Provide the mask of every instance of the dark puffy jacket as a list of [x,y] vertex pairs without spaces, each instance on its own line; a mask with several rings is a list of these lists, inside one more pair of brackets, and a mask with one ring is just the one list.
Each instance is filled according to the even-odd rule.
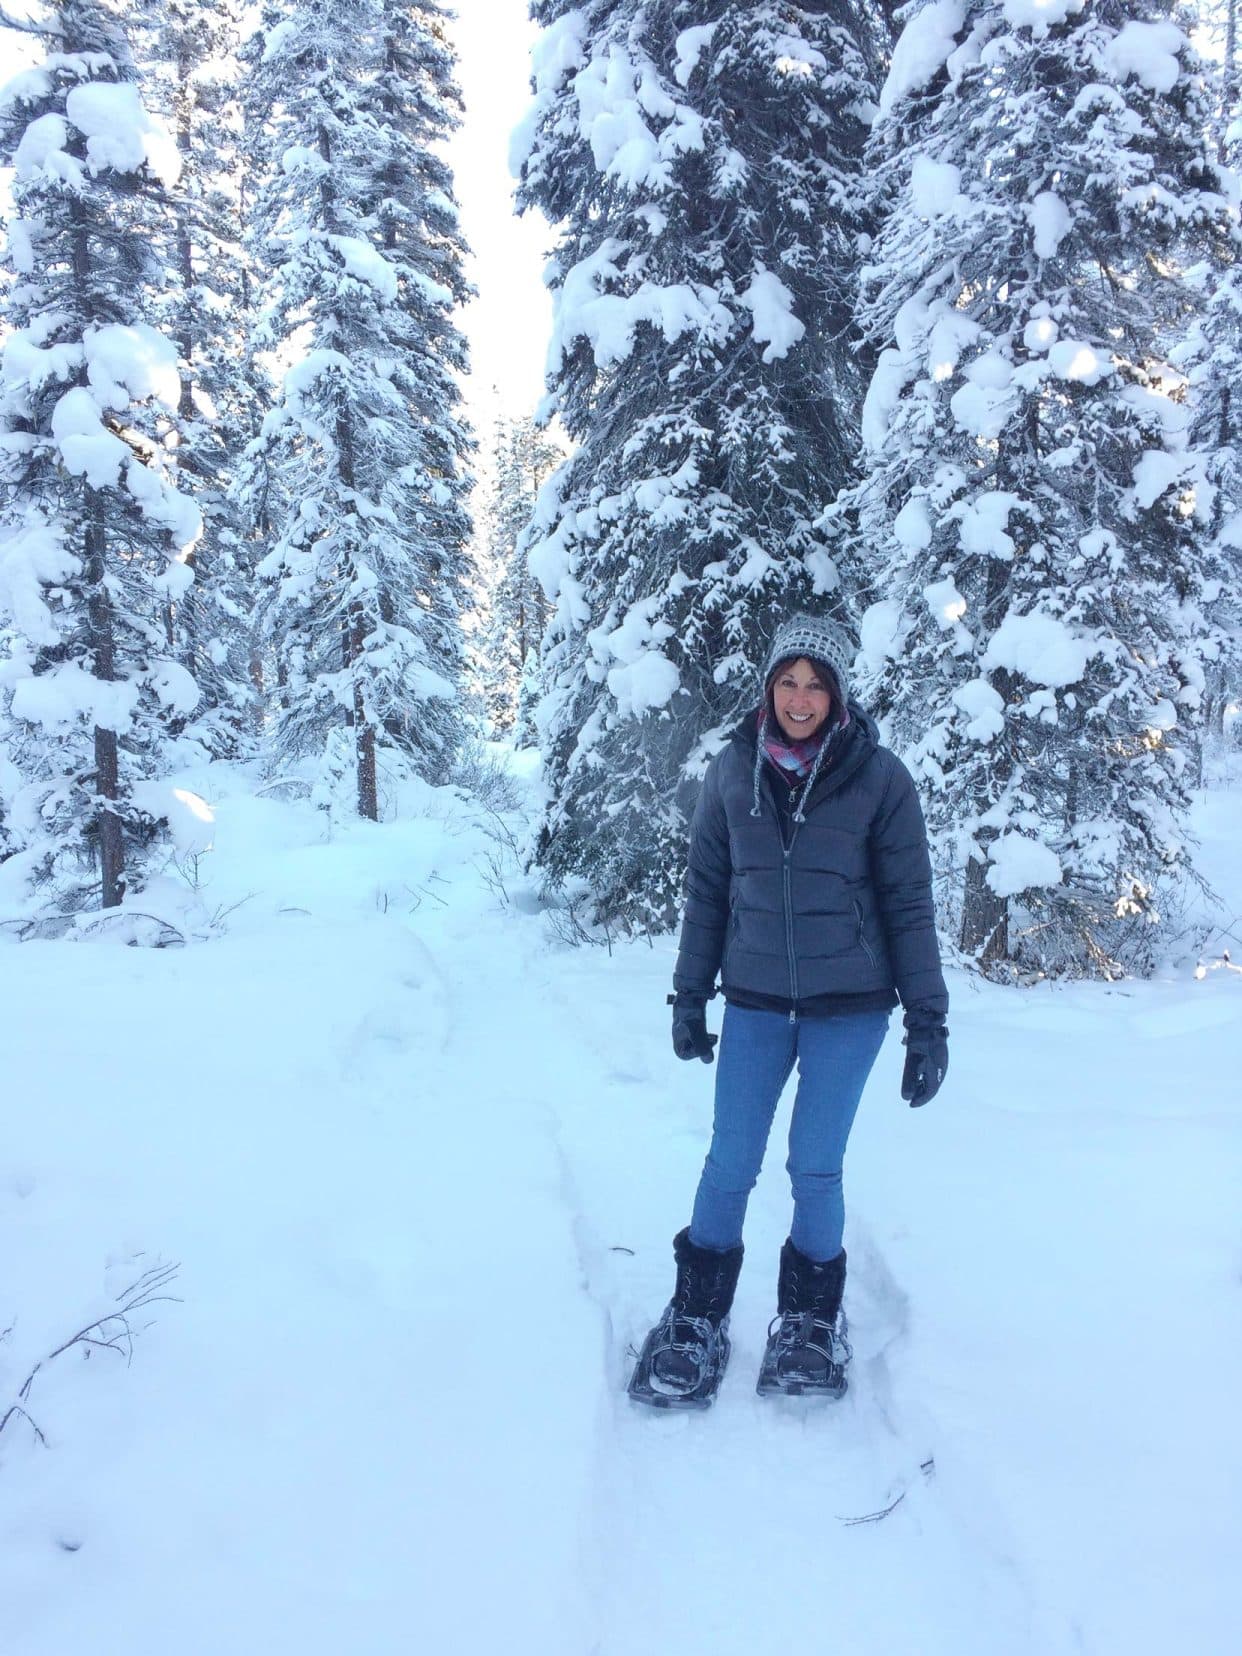
[[674,981],[678,993],[711,996],[719,973],[725,997],[817,1012],[829,997],[865,996],[891,1006],[894,989],[905,1007],[944,1017],[948,1002],[934,926],[930,861],[923,818],[911,777],[896,756],[879,744],[876,726],[867,714],[851,706],[851,720],[803,808],[805,821],[777,808],[776,790],[788,787],[765,758],[761,772],[760,815],[752,816],[757,735],[753,719],[747,719],[708,767],[693,819],[684,914]]

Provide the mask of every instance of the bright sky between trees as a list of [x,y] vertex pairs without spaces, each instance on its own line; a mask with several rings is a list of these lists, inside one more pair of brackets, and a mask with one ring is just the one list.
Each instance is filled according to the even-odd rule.
[[[529,100],[529,53],[538,31],[527,15],[526,0],[457,0],[451,32],[460,59],[459,78],[465,101],[465,121],[449,147],[465,233],[472,252],[469,270],[478,295],[461,319],[471,345],[473,371],[465,391],[477,432],[487,434],[497,413],[517,415],[532,411],[543,395],[543,366],[551,324],[551,307],[541,276],[552,233],[537,213],[520,220],[514,215],[508,160],[509,136],[524,114]],[[0,30],[4,61],[0,81],[39,58],[40,50],[35,40]],[[35,10],[26,0],[13,0],[8,9],[17,17]]]
[[543,366],[551,325],[551,305],[541,276],[553,233],[536,212],[520,220],[514,215],[508,159],[509,135],[525,113],[529,100],[529,50],[538,32],[528,18],[525,0],[457,0],[453,37],[460,57],[460,81],[466,105],[465,121],[449,149],[465,234],[473,255],[468,271],[479,293],[462,318],[472,351],[472,376],[466,392],[477,431],[485,436],[497,412],[515,415],[532,412],[543,395]]

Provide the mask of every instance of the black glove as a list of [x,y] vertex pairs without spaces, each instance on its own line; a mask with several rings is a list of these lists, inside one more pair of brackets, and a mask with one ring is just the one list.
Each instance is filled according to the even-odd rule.
[[673,1008],[672,1037],[674,1052],[679,1059],[688,1060],[696,1057],[709,1064],[715,1060],[713,1050],[719,1038],[714,1034],[709,1034],[706,1027],[705,1000],[701,997],[680,994],[668,997]]
[[948,1029],[941,1018],[932,1014],[924,1017],[908,1016],[905,1042],[907,1053],[902,1079],[901,1096],[914,1108],[920,1107],[932,1099],[940,1088],[948,1069]]

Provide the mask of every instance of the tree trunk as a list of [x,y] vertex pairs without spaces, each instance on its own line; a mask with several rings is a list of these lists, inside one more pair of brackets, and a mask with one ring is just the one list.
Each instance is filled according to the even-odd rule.
[[[116,682],[115,649],[112,602],[105,583],[107,546],[102,502],[96,491],[83,482],[83,560],[86,577],[86,632],[93,676],[102,682]],[[95,802],[89,821],[96,834],[101,875],[101,907],[118,907],[125,893],[123,822],[114,808],[120,797],[119,755],[116,731],[97,726],[93,730]],[[83,204],[75,202],[72,209],[73,222],[72,255],[74,277],[80,293],[90,294],[91,248]],[[95,320],[89,300],[84,308],[87,320]],[[86,384],[84,369],[79,371],[78,384]]]
[[[96,819],[101,874],[102,906],[107,908],[119,905],[124,895],[124,844],[121,818],[107,802],[118,802],[120,794],[117,732],[96,725],[94,732]],[[88,518],[84,541],[84,558],[88,581],[88,626],[93,676],[104,682],[115,682],[115,650],[111,600],[105,584],[105,534],[99,504],[92,489],[86,489]]]
[[[178,419],[187,425],[195,419],[194,374],[195,338],[193,289],[195,279],[189,203],[183,196],[177,196],[176,255],[182,297],[178,322],[179,380]],[[180,42],[177,62],[178,84],[176,103],[177,115],[177,144],[184,169],[189,167],[192,142],[192,117],[195,95],[192,83],[194,64],[185,39]],[[191,604],[186,614],[181,661],[192,673],[197,665]],[[165,606],[165,630],[170,653],[177,653],[177,606],[170,597]],[[195,574],[196,553],[190,552],[184,560]]]
[[[353,694],[353,718],[357,767],[357,790],[359,815],[367,819],[378,822],[377,775],[375,730],[366,713],[361,682],[356,677]],[[356,609],[355,655],[359,655],[362,651],[364,619],[360,609]]]
[[1237,17],[1239,0],[1228,0],[1223,73],[1223,106],[1217,157],[1223,164],[1227,159],[1228,145],[1226,137],[1233,121],[1239,114],[1239,73],[1237,39]]
[[966,869],[960,944],[964,952],[977,959],[981,966],[994,965],[1009,958],[1008,913],[1008,900],[998,896],[986,882],[987,863],[971,856]]
[[[356,600],[350,604],[343,626],[343,642],[346,652],[346,665],[353,670],[353,697],[347,720],[353,728],[356,760],[358,809],[360,816],[378,822],[376,733],[367,711],[361,678],[358,667],[363,658],[368,631],[367,619],[362,603]],[[341,407],[338,411],[336,431],[341,481],[348,490],[354,490],[356,476],[352,426],[347,410]]]

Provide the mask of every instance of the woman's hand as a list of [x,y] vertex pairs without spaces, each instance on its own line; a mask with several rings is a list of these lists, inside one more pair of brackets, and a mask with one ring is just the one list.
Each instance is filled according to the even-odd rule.
[[938,1091],[946,1075],[948,1066],[947,1028],[942,1019],[932,1013],[922,1018],[916,1012],[907,1015],[906,1056],[901,1092],[912,1108],[920,1107],[930,1101]]
[[719,1037],[706,1031],[705,1001],[697,997],[680,994],[671,997],[673,1008],[672,1037],[674,1052],[679,1059],[690,1060],[696,1057],[709,1064],[715,1060],[713,1050]]

